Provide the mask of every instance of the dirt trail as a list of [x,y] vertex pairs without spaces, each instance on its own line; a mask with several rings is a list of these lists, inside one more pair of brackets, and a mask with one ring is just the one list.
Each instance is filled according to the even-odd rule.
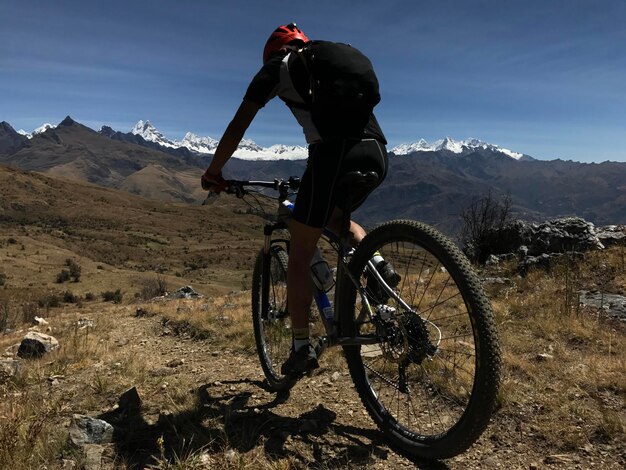
[[240,462],[262,458],[265,463],[287,458],[295,467],[330,468],[439,468],[443,469],[540,468],[621,468],[620,456],[582,450],[568,454],[556,453],[541,446],[541,436],[534,436],[531,428],[525,425],[523,415],[514,420],[509,414],[499,414],[478,443],[462,456],[442,462],[412,462],[396,454],[385,445],[383,437],[372,424],[355,392],[343,361],[322,359],[320,371],[314,376],[302,379],[287,396],[279,396],[266,390],[256,355],[233,352],[206,341],[185,338],[163,325],[160,316],[134,318],[131,309],[119,309],[107,340],[122,353],[144,363],[148,376],[160,380],[136,386],[142,399],[141,412],[131,416],[117,416],[114,410],[100,415],[118,426],[114,452],[128,463],[145,466],[159,456],[158,438],[163,437],[166,450],[184,449],[187,454],[206,454]]

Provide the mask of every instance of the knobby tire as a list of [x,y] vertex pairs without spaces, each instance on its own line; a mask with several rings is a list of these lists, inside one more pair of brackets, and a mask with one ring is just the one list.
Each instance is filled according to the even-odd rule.
[[356,250],[349,264],[349,270],[366,286],[366,265],[376,252],[380,253],[402,277],[395,291],[412,308],[408,311],[392,298],[387,301],[388,306],[396,309],[393,317],[377,329],[374,322],[363,319],[363,303],[354,284],[346,277],[338,282],[343,282],[341,298],[337,300],[343,334],[352,335],[376,332],[386,337],[377,346],[344,346],[344,352],[356,389],[367,411],[395,450],[409,457],[433,459],[449,458],[459,454],[472,445],[485,429],[494,411],[500,376],[501,360],[493,313],[481,284],[466,258],[452,242],[430,226],[414,221],[401,220],[385,223],[369,233]]
[[[291,377],[280,375],[280,367],[289,355],[292,342],[292,337],[290,321],[287,311],[287,299],[286,288],[288,257],[286,250],[277,244],[270,247],[270,255],[265,255],[262,249],[257,257],[252,278],[252,310],[253,328],[258,356],[270,389],[274,391],[284,391],[290,389],[297,382]],[[263,282],[266,275],[268,282]],[[266,259],[270,261],[266,267]]]

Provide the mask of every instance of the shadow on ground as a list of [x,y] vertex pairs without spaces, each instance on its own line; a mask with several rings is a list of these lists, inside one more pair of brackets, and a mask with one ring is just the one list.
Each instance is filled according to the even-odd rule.
[[[194,407],[177,413],[162,413],[148,423],[139,409],[131,410],[117,409],[98,416],[115,426],[114,441],[118,458],[131,468],[144,468],[149,465],[154,465],[159,459],[173,462],[199,452],[214,454],[224,453],[226,448],[235,450],[242,454],[262,445],[267,460],[287,457],[307,468],[363,467],[379,460],[386,461],[391,451],[383,444],[383,435],[378,431],[335,422],[336,414],[322,405],[304,412],[297,417],[282,416],[274,412],[274,408],[288,399],[288,394],[276,395],[271,402],[250,404],[251,391],[224,392],[221,386],[219,392],[213,385],[205,385],[195,390],[196,398]],[[236,381],[223,381],[221,385],[233,385],[244,384],[262,389],[266,387],[263,382],[243,379]],[[445,464],[438,462],[415,462],[416,468],[425,469],[448,469]]]

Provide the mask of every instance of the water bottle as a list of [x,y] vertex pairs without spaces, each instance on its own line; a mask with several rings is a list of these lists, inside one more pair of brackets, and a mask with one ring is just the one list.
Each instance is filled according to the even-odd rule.
[[334,283],[333,275],[327,262],[323,257],[319,248],[316,248],[315,252],[310,264],[313,282],[320,291],[327,292],[333,287]]
[[332,326],[334,319],[334,311],[332,306],[327,296],[325,295],[321,295],[318,299],[318,306],[321,311],[326,324],[327,328]]

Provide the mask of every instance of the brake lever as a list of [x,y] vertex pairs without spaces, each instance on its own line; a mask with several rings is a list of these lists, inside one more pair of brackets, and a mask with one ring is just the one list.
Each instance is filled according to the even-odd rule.
[[238,198],[243,198],[247,193],[241,184],[236,181],[228,181],[228,185],[226,189],[225,188],[225,192],[229,194],[233,194]]

